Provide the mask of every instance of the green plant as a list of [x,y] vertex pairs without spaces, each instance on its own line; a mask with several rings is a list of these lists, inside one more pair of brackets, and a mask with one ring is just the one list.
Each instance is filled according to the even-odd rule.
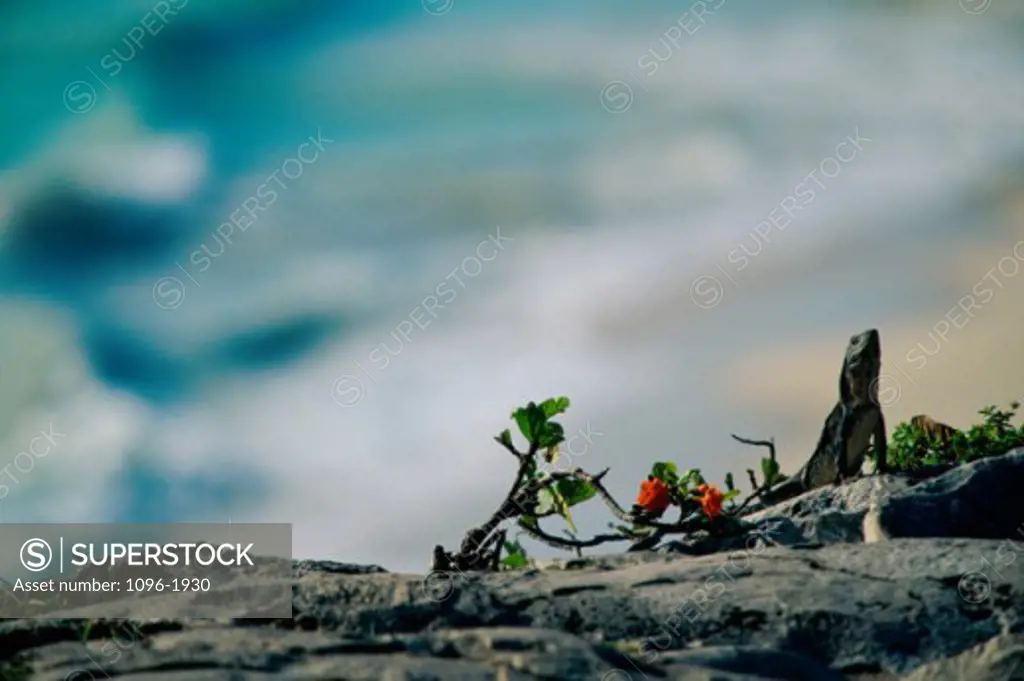
[[[638,501],[627,514],[603,487],[600,481],[607,471],[593,477],[580,469],[571,472],[550,470],[558,461],[558,446],[564,439],[564,428],[551,419],[566,411],[571,403],[568,397],[547,399],[539,404],[532,402],[512,412],[511,416],[523,437],[530,443],[526,453],[516,450],[511,430],[505,429],[494,439],[515,455],[521,462],[521,474],[512,497],[520,499],[516,506],[523,511],[517,525],[528,534],[547,543],[578,550],[584,546],[614,540],[645,541],[669,529],[683,529],[659,521],[660,516],[670,505],[680,508],[680,522],[687,520],[687,530],[699,529],[701,525],[712,528],[721,502],[733,500],[741,492],[733,488],[731,477],[727,481],[728,492],[723,494],[707,483],[699,469],[689,469],[681,474],[675,463],[662,461],[653,464],[648,480],[643,483]],[[577,530],[570,509],[597,496],[601,497],[617,516],[629,524],[609,524],[616,534],[596,536],[593,540],[581,541],[576,539]],[[508,568],[526,567],[530,562],[521,543],[501,540],[505,555],[501,563]],[[540,519],[554,515],[562,517],[570,528],[565,539],[549,535],[540,528]],[[713,509],[715,513],[701,513],[703,503],[704,510]],[[710,502],[704,498],[713,495]]]
[[523,568],[529,566],[529,561],[524,548],[518,541],[509,542],[505,540],[504,547],[507,555],[502,561],[505,566],[511,569]]
[[1009,410],[1002,410],[990,405],[977,412],[984,417],[982,423],[973,425],[967,431],[956,431],[946,439],[906,422],[900,423],[894,430],[887,449],[887,463],[891,469],[902,471],[914,470],[926,465],[945,464],[960,465],[988,457],[1001,455],[1014,448],[1024,446],[1024,425],[1015,428],[1011,423],[1021,403],[1012,402]]
[[[607,469],[593,476],[580,468],[558,470],[559,446],[565,439],[563,426],[553,419],[568,410],[570,399],[558,396],[539,403],[532,402],[511,412],[511,417],[527,444],[526,451],[518,449],[511,429],[504,430],[493,439],[515,457],[518,467],[515,479],[505,499],[486,522],[467,532],[458,552],[449,552],[439,545],[434,548],[433,570],[449,571],[513,569],[526,567],[531,564],[524,548],[518,541],[508,541],[502,523],[514,519],[521,533],[558,548],[572,550],[579,555],[582,549],[613,541],[634,541],[634,548],[642,548],[668,534],[705,530],[718,534],[742,531],[748,525],[721,507],[741,493],[734,488],[731,477],[726,480],[727,493],[707,483],[699,469],[689,469],[681,474],[673,462],[655,462],[648,478],[642,482],[640,496],[627,512],[602,485]],[[610,524],[615,533],[579,540],[571,508],[598,496],[622,524]],[[563,536],[550,534],[541,527],[542,520],[557,515],[569,525]],[[677,506],[681,514],[676,522],[662,522],[661,517],[670,506]]]
[[[557,397],[538,403],[532,402],[511,412],[511,416],[528,445],[526,451],[517,449],[511,429],[502,430],[494,439],[516,458],[518,465],[516,477],[505,499],[488,521],[468,532],[458,552],[452,553],[437,545],[434,550],[434,570],[496,569],[501,565],[512,568],[528,566],[525,550],[516,542],[505,542],[505,531],[499,528],[508,519],[518,519],[520,527],[532,534],[544,536],[539,526],[539,519],[557,514],[566,520],[573,533],[577,530],[571,514],[571,507],[588,500],[597,494],[592,478],[584,473],[552,470],[558,461],[559,446],[565,439],[563,426],[553,419],[566,411],[571,403],[567,397]],[[503,550],[506,558],[500,558]]]

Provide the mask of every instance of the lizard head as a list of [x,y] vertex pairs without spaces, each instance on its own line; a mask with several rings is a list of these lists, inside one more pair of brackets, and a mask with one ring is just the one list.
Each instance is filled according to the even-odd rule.
[[842,380],[845,384],[843,392],[848,394],[859,403],[865,403],[869,400],[874,400],[877,404],[878,381],[881,363],[880,335],[876,329],[870,329],[851,337],[846,353]]

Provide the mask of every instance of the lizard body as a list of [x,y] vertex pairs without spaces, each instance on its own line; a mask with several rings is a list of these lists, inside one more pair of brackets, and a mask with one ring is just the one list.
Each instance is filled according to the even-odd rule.
[[763,495],[765,502],[771,504],[786,500],[807,491],[831,484],[837,484],[859,475],[872,440],[878,453],[877,472],[886,472],[886,436],[884,419],[878,400],[878,384],[881,362],[880,338],[877,330],[870,329],[852,337],[847,348],[839,380],[839,400],[826,418],[817,446],[808,461],[796,474]]

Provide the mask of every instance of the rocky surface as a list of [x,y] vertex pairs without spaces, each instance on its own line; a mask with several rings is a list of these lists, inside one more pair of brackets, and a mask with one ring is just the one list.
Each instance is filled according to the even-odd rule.
[[[286,620],[186,620],[173,617],[174,601],[168,600],[166,618],[145,621],[95,620],[85,629],[79,619],[10,620],[0,623],[0,656],[16,656],[33,672],[30,678],[78,681],[120,676],[130,681],[305,679],[643,680],[650,679],[827,681],[831,679],[1015,681],[1024,679],[1024,573],[1016,559],[1024,544],[1011,540],[1024,517],[1024,495],[1019,494],[1024,450],[959,469],[928,482],[872,476],[838,488],[818,490],[758,514],[759,532],[727,542],[708,537],[673,547],[700,555],[683,555],[667,550],[551,562],[541,568],[496,574],[393,575],[378,568],[311,561],[296,562],[292,573],[294,617]],[[891,539],[865,545],[859,535],[865,513],[873,502]],[[984,500],[996,519],[968,499]]]
[[998,457],[956,468],[930,479],[913,476],[867,476],[845,485],[818,489],[746,517],[749,521],[762,524],[773,520],[785,530],[775,530],[775,538],[781,544],[862,542],[864,516],[873,503],[877,507],[879,528],[889,538],[910,537],[1014,538],[1024,541],[1024,448]]

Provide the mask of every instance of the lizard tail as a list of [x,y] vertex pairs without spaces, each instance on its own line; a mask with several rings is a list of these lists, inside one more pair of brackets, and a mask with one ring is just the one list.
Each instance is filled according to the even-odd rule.
[[804,484],[801,476],[797,475],[787,479],[779,485],[764,493],[762,496],[763,501],[768,505],[772,505],[800,495],[804,490]]

